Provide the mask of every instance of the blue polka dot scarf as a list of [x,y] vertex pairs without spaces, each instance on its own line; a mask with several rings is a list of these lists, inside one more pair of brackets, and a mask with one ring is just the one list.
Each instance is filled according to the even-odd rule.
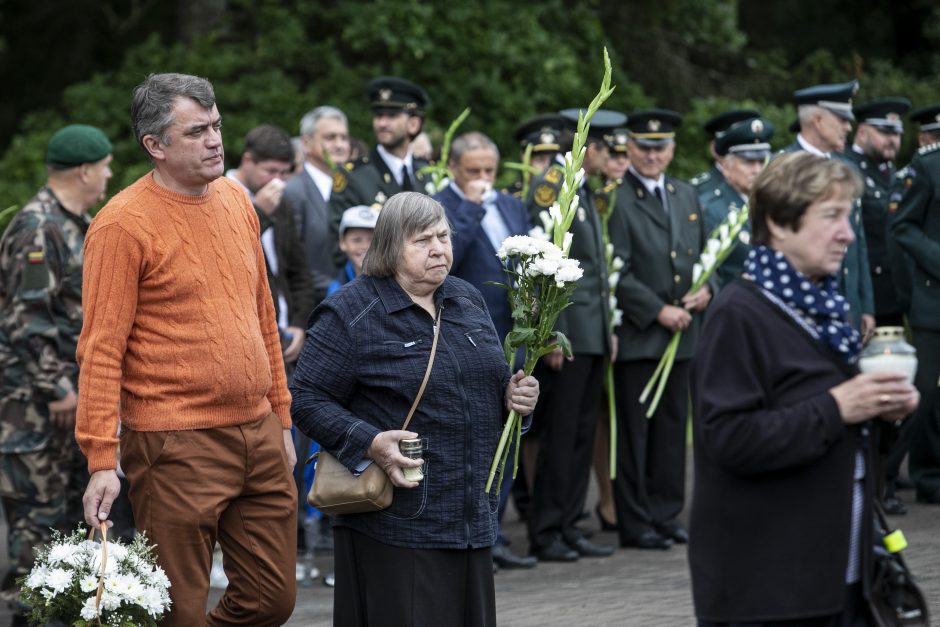
[[835,275],[826,276],[819,284],[815,284],[791,265],[782,252],[772,250],[765,246],[759,246],[752,249],[745,264],[745,278],[753,282],[774,302],[813,336],[823,342],[848,363],[855,362],[861,349],[860,335],[847,320],[849,305],[837,290],[838,283]]

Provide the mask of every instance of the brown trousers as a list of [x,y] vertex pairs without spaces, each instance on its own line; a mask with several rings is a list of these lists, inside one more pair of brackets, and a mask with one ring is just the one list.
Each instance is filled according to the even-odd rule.
[[[129,494],[137,526],[156,547],[157,561],[164,568],[171,583],[171,611],[161,624],[174,627],[249,625],[253,627],[282,625],[289,619],[295,603],[296,517],[297,506],[296,489],[287,459],[280,422],[274,414],[245,425],[192,431],[145,432],[125,430],[121,436],[121,463],[130,484]],[[224,568],[230,583],[217,606],[206,615],[212,554],[217,540],[222,547]]]

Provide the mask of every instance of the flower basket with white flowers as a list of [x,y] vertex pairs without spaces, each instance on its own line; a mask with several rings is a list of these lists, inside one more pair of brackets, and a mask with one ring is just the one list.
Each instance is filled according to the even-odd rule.
[[[746,206],[739,210],[731,210],[723,221],[710,233],[699,259],[693,266],[692,286],[688,292],[693,293],[701,289],[730,254],[739,241],[739,235],[748,221],[748,210]],[[653,374],[641,394],[639,400],[641,404],[645,403],[655,388],[655,393],[647,409],[646,417],[651,418],[656,410],[674,363],[682,333],[681,329],[674,333]]]
[[40,626],[57,619],[72,627],[110,626],[115,627],[155,627],[170,607],[169,581],[164,571],[156,564],[152,550],[144,534],[140,534],[128,545],[106,539],[106,527],[102,526],[102,541],[95,541],[91,532],[87,538],[80,528],[68,536],[54,531],[52,542],[39,550],[34,566],[28,575],[20,579],[21,600],[32,608],[29,621]]
[[[545,231],[551,233],[552,241],[530,236],[511,236],[504,241],[496,255],[504,262],[508,280],[500,285],[508,291],[514,327],[504,339],[504,350],[507,361],[511,366],[518,350],[523,349],[525,354],[523,371],[530,376],[539,358],[560,347],[566,356],[571,357],[570,343],[562,333],[554,330],[558,316],[570,303],[570,298],[583,272],[577,260],[567,258],[573,236],[569,230],[577,212],[578,202],[577,192],[584,177],[582,166],[586,150],[585,146],[590,119],[612,93],[610,60],[605,47],[604,52],[605,73],[600,90],[585,112],[581,114],[570,152],[565,155],[564,178],[557,201],[549,209],[550,224]],[[490,468],[485,490],[489,493],[496,478],[497,492],[502,481],[512,442],[516,443],[513,465],[513,478],[517,474],[519,447],[522,430],[521,416],[512,410],[507,419]]]

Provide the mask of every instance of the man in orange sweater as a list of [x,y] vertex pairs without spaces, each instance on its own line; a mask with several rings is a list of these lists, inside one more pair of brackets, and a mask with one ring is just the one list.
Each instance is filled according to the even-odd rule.
[[[137,524],[157,546],[157,558],[171,581],[172,608],[163,625],[282,625],[291,615],[295,599],[296,491],[291,474],[296,457],[290,435],[289,398],[255,210],[238,184],[223,177],[223,149],[213,87],[206,79],[178,74],[151,75],[134,91],[132,117],[136,137],[155,168],[112,199],[94,219],[86,237],[83,288],[84,322],[77,349],[80,372],[76,435],[92,474],[84,498],[85,519],[91,526],[107,518],[119,485],[115,469],[119,451]],[[215,609],[205,615],[213,548],[220,542],[229,585]]]

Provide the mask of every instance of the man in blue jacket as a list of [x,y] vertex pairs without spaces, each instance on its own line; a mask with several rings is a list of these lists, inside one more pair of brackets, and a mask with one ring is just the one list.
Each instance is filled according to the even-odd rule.
[[[493,188],[499,161],[499,150],[490,138],[480,132],[470,132],[456,138],[451,147],[448,165],[453,177],[448,187],[434,196],[443,206],[452,228],[453,263],[450,274],[465,280],[480,290],[501,340],[512,328],[511,312],[505,290],[486,283],[491,282],[505,282],[506,275],[496,253],[504,239],[510,236],[527,234],[530,228],[528,214],[518,199]],[[499,566],[505,568],[531,568],[537,564],[535,557],[515,555],[509,549],[501,531],[497,543],[493,548],[493,560]],[[499,518],[501,522],[511,489],[512,473],[506,473],[500,491]]]

